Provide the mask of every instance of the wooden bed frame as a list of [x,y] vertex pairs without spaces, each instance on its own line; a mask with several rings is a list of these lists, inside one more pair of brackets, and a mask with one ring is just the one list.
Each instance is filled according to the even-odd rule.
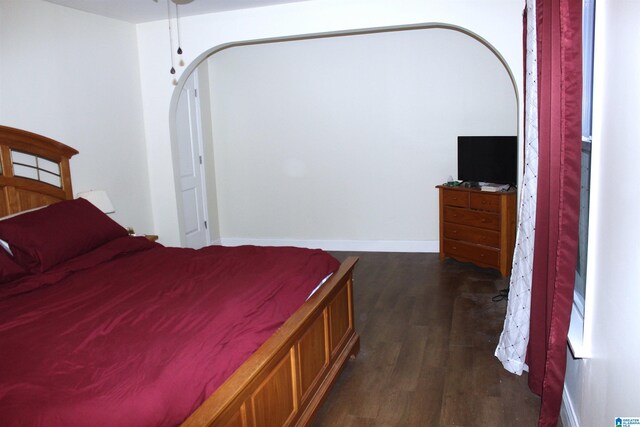
[[[350,256],[323,286],[304,304],[230,377],[199,407],[184,421],[183,426],[269,426],[304,426],[310,424],[314,415],[349,358],[356,356],[359,350],[359,337],[355,332],[354,325],[352,273],[358,258]],[[0,190],[2,197],[0,204],[0,217],[64,200],[73,199],[69,159],[79,152],[63,144],[45,137],[18,129],[0,126],[0,151],[1,161]],[[58,176],[52,164],[57,164]]]
[[[73,198],[69,161],[78,151],[54,140],[29,132],[0,125],[0,190],[2,197],[0,203],[0,217],[38,207]],[[27,178],[18,171],[14,172],[17,164],[22,171],[27,170],[39,176],[41,171],[43,175],[52,176],[51,169],[44,165],[42,170],[39,167],[42,159],[48,164],[53,163],[58,165],[59,186],[53,185],[43,180]],[[30,164],[25,166],[18,163],[14,164],[14,156],[15,152],[31,155],[35,164],[35,168]]]

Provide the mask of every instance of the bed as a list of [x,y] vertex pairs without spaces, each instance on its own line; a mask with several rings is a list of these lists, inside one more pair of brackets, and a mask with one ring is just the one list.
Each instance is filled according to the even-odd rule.
[[[13,254],[0,253],[4,283],[0,286],[0,425],[110,425],[259,426],[308,425],[343,367],[359,351],[359,338],[354,329],[352,275],[357,258],[351,257],[341,264],[322,251],[291,248],[210,247],[199,250],[167,248],[141,237],[132,237],[86,201],[74,200],[68,161],[77,151],[60,143],[26,131],[0,126],[1,181],[0,217],[27,212],[0,222],[0,232]],[[75,231],[56,237],[63,227],[43,224],[45,218],[55,224],[72,221]],[[330,273],[330,277],[316,291],[316,284]]]

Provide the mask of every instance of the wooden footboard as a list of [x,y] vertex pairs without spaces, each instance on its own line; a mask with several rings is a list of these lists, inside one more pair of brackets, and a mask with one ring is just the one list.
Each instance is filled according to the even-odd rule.
[[359,259],[350,257],[319,291],[315,294],[267,341],[184,422],[182,426],[229,426],[248,427],[307,426],[350,356],[354,357],[359,352],[359,336],[355,333],[354,324],[352,277],[354,267]]

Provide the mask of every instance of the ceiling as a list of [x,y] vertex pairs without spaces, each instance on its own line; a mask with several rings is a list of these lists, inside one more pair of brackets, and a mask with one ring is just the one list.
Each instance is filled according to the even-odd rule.
[[[159,20],[167,18],[167,0],[45,0],[53,3],[79,10],[133,23],[139,23]],[[310,0],[193,0],[190,4],[179,5],[180,16],[189,16],[210,13],[290,3]],[[171,2],[171,14],[175,17],[175,5]]]

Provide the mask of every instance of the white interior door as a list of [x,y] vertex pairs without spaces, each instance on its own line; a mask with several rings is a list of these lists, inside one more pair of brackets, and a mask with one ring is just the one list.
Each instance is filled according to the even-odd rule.
[[202,153],[202,138],[200,120],[199,103],[197,97],[197,74],[195,71],[189,78],[182,91],[178,102],[176,118],[176,125],[179,151],[180,177],[180,190],[182,194],[183,226],[186,247],[199,248],[210,244],[210,237],[207,229],[206,192],[205,186]]

